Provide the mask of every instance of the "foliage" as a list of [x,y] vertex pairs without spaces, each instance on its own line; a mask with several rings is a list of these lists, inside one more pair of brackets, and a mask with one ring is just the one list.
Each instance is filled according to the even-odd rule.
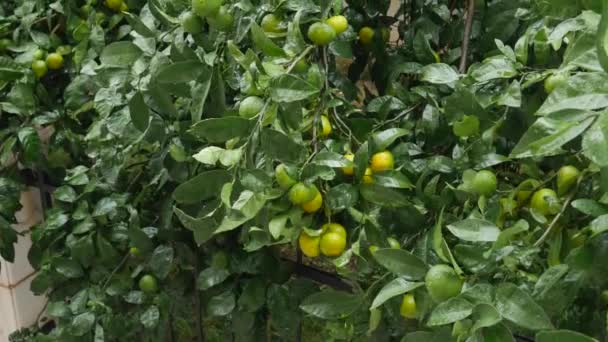
[[[514,336],[535,336],[540,341],[606,341],[606,304],[600,299],[608,278],[608,153],[608,75],[601,66],[606,64],[606,21],[601,19],[601,1],[476,0],[466,73],[459,72],[466,15],[465,1],[405,1],[389,13],[390,1],[224,0],[176,0],[79,1],[17,0],[1,2],[0,8],[0,154],[0,256],[12,261],[17,235],[11,228],[21,191],[31,184],[32,174],[55,189],[44,222],[31,229],[30,261],[39,272],[30,285],[33,292],[49,296],[48,313],[57,325],[48,335],[31,328],[12,337],[36,341],[201,340],[293,340],[512,341]],[[299,236],[344,238],[343,234],[320,228],[335,222],[346,228],[347,247],[339,257],[304,258],[303,263],[338,275],[353,291],[334,290],[301,276],[297,249]],[[428,270],[441,263],[463,281],[462,289],[434,303],[423,281]],[[324,36],[317,47],[308,40],[308,27],[340,13],[351,25],[328,44]],[[305,210],[289,201],[289,187],[298,182],[322,195],[322,210]],[[557,189],[557,173],[563,165],[574,165],[576,180],[560,181],[559,196],[535,196],[543,207],[528,204],[540,188]],[[283,163],[287,177],[279,185],[274,177],[278,165]],[[403,318],[399,311],[405,294],[411,307]],[[40,70],[44,53],[53,55]],[[383,161],[369,165],[379,152]]]

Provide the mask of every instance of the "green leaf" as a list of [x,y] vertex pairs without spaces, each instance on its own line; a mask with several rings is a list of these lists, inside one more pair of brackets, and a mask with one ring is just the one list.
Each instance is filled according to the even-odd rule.
[[333,290],[326,290],[309,295],[301,304],[300,307],[306,313],[318,318],[325,319],[339,319],[348,317],[358,309],[362,303],[362,299],[360,296]]
[[230,272],[225,269],[219,269],[212,267],[210,267],[200,272],[197,279],[197,289],[202,290],[207,290],[212,287],[220,284],[230,276]]
[[353,163],[348,160],[341,155],[340,154],[328,151],[324,151],[317,154],[314,158],[312,162],[318,165],[322,165],[334,168],[351,167],[353,166]]
[[84,272],[82,268],[79,263],[73,260],[64,258],[61,258],[54,261],[53,263],[56,271],[67,278],[78,278],[83,276]]
[[247,136],[251,127],[251,121],[240,117],[226,117],[222,118],[214,118],[203,120],[193,125],[189,132],[200,139],[212,143],[218,143],[227,141],[234,138]]
[[189,61],[178,62],[166,65],[160,68],[155,78],[158,82],[163,84],[170,83],[168,84],[184,83],[196,80],[202,74],[208,75],[209,80],[210,79],[211,73],[210,69],[205,66],[202,62],[195,60],[187,60]]
[[504,318],[521,327],[535,331],[542,330],[553,329],[553,325],[542,308],[524,291],[512,284],[506,283],[499,286],[496,293],[496,308]]
[[153,252],[149,259],[148,264],[149,267],[152,272],[161,279],[166,278],[170,271],[173,265],[174,251],[172,247],[164,245],[159,245]]
[[215,230],[215,234],[217,234],[235,229],[256,216],[266,203],[266,199],[263,194],[255,193],[245,189],[234,203],[228,215],[224,217],[219,227]]
[[517,66],[515,62],[505,56],[495,56],[487,59],[482,62],[481,65],[474,69],[471,73],[472,77],[479,82],[484,82],[499,78],[511,78],[517,76],[518,74]]
[[446,301],[439,304],[431,313],[427,323],[430,326],[438,326],[453,323],[469,317],[473,312],[474,306],[465,299],[459,296],[448,299],[447,301]]
[[536,334],[535,341],[538,342],[597,342],[599,341],[591,337],[574,331],[566,330],[555,330],[551,331],[543,331]]
[[387,249],[379,249],[373,255],[377,262],[391,272],[408,280],[418,280],[424,277],[428,268],[424,262],[416,256],[402,249],[393,249],[389,248]]
[[269,158],[275,159],[286,163],[302,161],[305,157],[305,149],[302,145],[297,143],[284,134],[278,131],[270,129],[263,129],[261,136],[261,145],[263,150]]
[[185,228],[193,232],[194,234],[195,241],[199,246],[208,241],[212,237],[215,230],[217,226],[216,220],[210,217],[195,218],[187,214],[175,206],[173,209],[175,213],[179,220]]
[[85,312],[74,317],[71,322],[69,329],[70,334],[74,336],[83,336],[92,330],[93,326],[95,322],[95,314],[91,312]]
[[607,7],[604,1],[603,6],[602,16],[600,22],[597,32],[596,44],[597,48],[597,52],[599,61],[603,69],[608,72],[608,5]]
[[184,183],[180,184],[173,192],[173,198],[180,203],[197,203],[214,197],[218,197],[223,184],[231,180],[232,176],[225,170],[212,170],[200,174]]
[[201,120],[204,112],[204,106],[207,99],[210,90],[212,85],[212,81],[217,79],[213,77],[213,72],[203,73],[192,87],[192,91],[191,92],[192,96],[191,113],[192,122],[196,123]]
[[129,109],[131,120],[134,126],[140,131],[145,132],[148,127],[150,118],[150,113],[148,108],[144,101],[143,95],[141,92],[137,92],[133,96],[129,102]]
[[415,187],[408,178],[404,174],[399,171],[393,170],[387,170],[389,171],[384,171],[373,174],[374,183],[381,186],[388,188],[411,189]]
[[289,103],[304,100],[312,97],[318,94],[321,89],[305,80],[295,75],[289,74],[284,74],[271,80],[270,85],[270,94],[273,101],[280,103]]
[[10,82],[18,79],[22,77],[24,73],[23,67],[17,63],[15,63],[12,59],[5,56],[0,56],[0,81]]
[[589,114],[571,113],[561,118],[542,117],[538,119],[528,130],[513,149],[509,158],[522,158],[551,156],[563,153],[562,146],[581,135],[594,121],[594,117],[590,117]]
[[227,291],[222,293],[211,298],[207,304],[207,313],[211,316],[225,316],[231,313],[235,307],[235,300],[234,295],[231,291]]
[[409,205],[409,201],[408,201],[406,196],[400,192],[392,189],[375,184],[363,184],[360,188],[360,192],[363,198],[368,201],[382,206],[391,207],[403,207]]
[[151,329],[157,326],[159,322],[160,318],[160,313],[158,307],[154,305],[152,305],[145,311],[140,315],[140,321],[145,328],[150,329]]
[[447,226],[448,230],[457,237],[462,240],[476,242],[492,242],[496,241],[500,233],[500,229],[491,222],[478,219],[466,219]]
[[36,130],[32,127],[24,127],[18,131],[17,135],[19,141],[22,148],[23,157],[23,161],[29,165],[37,162],[40,158],[40,150],[41,144],[40,139]]
[[390,282],[385,285],[378,293],[374,299],[370,307],[370,310],[377,308],[383,304],[388,300],[396,296],[410,292],[419,287],[423,286],[425,284],[422,282],[411,282],[406,280],[402,278],[396,278]]
[[597,120],[585,134],[583,137],[583,141],[582,146],[584,155],[601,167],[608,166],[608,155],[606,152],[606,146],[608,146],[608,112],[604,112],[599,115]]
[[424,81],[435,84],[450,84],[456,82],[459,78],[458,73],[449,65],[442,63],[437,63],[435,64],[429,64],[422,68],[421,73],[421,80]]
[[263,30],[254,22],[251,26],[251,37],[254,45],[266,55],[268,56],[279,57],[285,56],[285,51],[284,51],[274,43],[271,39],[267,37]]
[[409,130],[404,129],[400,128],[391,128],[386,130],[374,133],[372,136],[372,140],[374,145],[374,149],[377,151],[382,151],[386,149],[394,142],[399,138],[408,134]]
[[473,310],[472,319],[474,322],[472,329],[471,327],[472,332],[479,330],[479,329],[493,326],[501,322],[502,318],[500,314],[493,305],[482,303],[475,306]]
[[131,42],[127,41],[121,41],[112,43],[106,46],[101,53],[100,58],[102,64],[109,67],[127,67],[132,66],[135,61],[141,56],[142,52],[136,45]]
[[326,193],[325,199],[325,203],[328,208],[334,211],[346,209],[355,206],[359,198],[359,194],[356,187],[350,184],[343,183],[332,188]]
[[572,201],[571,206],[579,211],[584,214],[596,217],[608,214],[608,208],[592,199],[581,198],[576,200]]
[[580,72],[571,76],[567,79],[566,83],[554,90],[536,113],[536,115],[545,116],[555,112],[569,110],[576,110],[580,111],[587,110],[594,110],[608,107],[608,74],[604,73],[590,72],[588,73]]

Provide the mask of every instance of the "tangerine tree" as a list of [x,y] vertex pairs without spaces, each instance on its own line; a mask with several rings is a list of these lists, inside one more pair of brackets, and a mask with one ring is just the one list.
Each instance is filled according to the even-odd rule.
[[[31,283],[32,292],[49,297],[46,312],[53,322],[52,330],[34,327],[13,333],[11,341],[218,341],[222,340],[349,341],[512,341],[516,338],[543,341],[606,341],[606,301],[608,242],[608,73],[608,16],[602,15],[602,1],[448,0],[419,1],[185,0],[14,0],[0,3],[0,256],[11,261],[19,234],[32,239],[29,261],[38,271]],[[13,230],[21,191],[39,189],[45,220],[26,232]]]

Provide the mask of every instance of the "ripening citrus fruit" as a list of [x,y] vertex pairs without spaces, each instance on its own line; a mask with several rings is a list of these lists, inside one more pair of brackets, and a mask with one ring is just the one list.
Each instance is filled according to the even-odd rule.
[[288,195],[289,199],[293,204],[297,205],[301,205],[308,202],[312,201],[318,192],[318,190],[312,185],[308,185],[304,183],[300,182],[292,186],[290,190]]
[[[350,176],[354,175],[354,167],[352,166],[347,166],[349,167],[344,167],[343,166],[342,171],[346,176]],[[350,153],[348,153],[344,155],[344,158],[351,162],[355,161],[354,160],[354,154]]]
[[394,167],[394,158],[391,152],[387,151],[383,151],[375,154],[372,156],[370,166],[371,170],[375,173],[388,170],[392,170]]
[[395,249],[400,249],[401,247],[401,246],[398,240],[392,237],[388,237],[390,238],[387,238],[387,241],[390,247],[390,248]]
[[478,171],[472,181],[472,188],[475,193],[486,196],[492,194],[496,190],[497,184],[497,180],[495,174],[491,171],[486,170]]
[[416,317],[417,311],[415,299],[413,294],[409,293],[403,296],[403,299],[400,308],[400,313],[404,318],[411,319],[415,319]]
[[338,232],[330,232],[332,231],[322,234],[320,242],[320,249],[322,254],[329,257],[337,257],[341,255],[344,251],[346,246],[346,236],[345,236]]
[[46,63],[49,69],[55,70],[60,69],[63,65],[63,57],[61,54],[57,53],[51,53],[49,54],[48,54],[46,59]]
[[531,208],[541,214],[545,216],[553,213],[551,206],[551,202],[557,201],[557,194],[552,189],[544,188],[536,191],[532,197],[530,204]]
[[150,294],[158,291],[158,284],[156,279],[151,275],[145,275],[140,279],[139,283],[139,287],[142,292]]
[[252,118],[259,114],[264,106],[264,100],[259,97],[255,96],[249,96],[241,101],[239,108],[239,116],[246,118]]
[[195,14],[202,17],[206,17],[213,16],[217,14],[222,4],[222,0],[192,0],[192,9]]
[[430,268],[425,277],[425,285],[432,299],[437,302],[440,303],[459,294],[461,291],[463,285],[463,281],[456,273],[452,267],[443,264],[439,264]]
[[32,64],[32,69],[34,73],[37,78],[41,78],[45,76],[48,70],[45,62],[41,60],[35,60]]
[[307,37],[316,45],[322,46],[328,44],[333,41],[336,37],[336,32],[329,24],[318,22],[313,24],[309,27]]
[[366,26],[362,28],[361,29],[358,34],[359,41],[364,45],[368,45],[369,44],[373,41],[375,33],[373,29],[369,27]]
[[302,74],[307,72],[309,67],[308,63],[303,59],[299,59],[301,60],[298,60],[293,68],[293,71],[297,73]]
[[207,19],[210,25],[217,29],[221,31],[228,31],[233,26],[234,18],[227,7],[221,6],[216,16],[214,17],[208,17]]
[[278,33],[282,32],[281,23],[281,21],[279,17],[272,13],[269,13],[262,18],[261,25],[262,29],[266,32],[273,33]]
[[323,198],[320,192],[317,191],[317,193],[313,200],[310,201],[302,204],[302,209],[307,213],[313,213],[318,211],[322,206],[323,202]]
[[33,58],[33,60],[41,60],[43,59],[45,54],[44,50],[40,49],[36,49],[38,50],[35,50],[32,56]]
[[580,171],[576,167],[569,165],[560,168],[557,175],[557,183],[558,193],[560,196],[566,194],[570,189],[577,181],[580,175]]
[[532,179],[528,179],[526,180],[520,184],[519,188],[523,190],[518,190],[517,197],[517,201],[519,205],[523,205],[531,196],[533,192],[532,189],[534,189],[540,186],[540,182],[538,180]]
[[327,19],[326,23],[333,28],[337,35],[341,34],[342,33],[347,30],[348,26],[348,21],[345,16],[340,15],[336,15],[338,16],[333,16]]
[[324,115],[322,115],[321,118],[321,129],[322,127],[320,134],[321,137],[326,137],[330,135],[333,129],[330,121],[328,117]]
[[374,182],[373,179],[373,174],[372,169],[368,167],[369,168],[366,168],[364,175],[362,179],[363,183],[368,184],[370,184]]
[[544,82],[544,88],[546,93],[549,94],[553,92],[555,88],[556,88],[563,84],[567,81],[567,76],[563,73],[556,73],[546,78]]
[[106,7],[115,11],[119,11],[123,2],[122,0],[106,0],[105,3]]
[[282,189],[287,190],[296,184],[296,180],[291,176],[287,167],[285,164],[279,164],[275,169],[275,177],[277,181],[277,182]]
[[305,233],[306,232],[301,232],[298,240],[299,246],[303,254],[310,258],[316,257],[320,255],[320,237],[318,236],[312,237]]
[[321,227],[322,230],[322,234],[331,233],[336,233],[342,236],[346,239],[347,235],[347,233],[345,229],[341,224],[335,223],[327,223]]
[[129,251],[130,255],[136,257],[141,255],[141,254],[140,250],[136,247],[131,247]]
[[200,17],[189,11],[183,13],[180,17],[181,24],[185,32],[192,34],[197,34],[202,31],[203,23]]

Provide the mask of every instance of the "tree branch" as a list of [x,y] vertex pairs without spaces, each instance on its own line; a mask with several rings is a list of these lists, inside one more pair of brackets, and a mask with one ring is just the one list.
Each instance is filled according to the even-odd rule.
[[461,50],[461,59],[459,69],[460,73],[465,73],[467,68],[467,60],[469,45],[470,38],[472,27],[473,20],[475,9],[475,0],[468,0],[468,5],[465,23],[465,28],[464,33]]

